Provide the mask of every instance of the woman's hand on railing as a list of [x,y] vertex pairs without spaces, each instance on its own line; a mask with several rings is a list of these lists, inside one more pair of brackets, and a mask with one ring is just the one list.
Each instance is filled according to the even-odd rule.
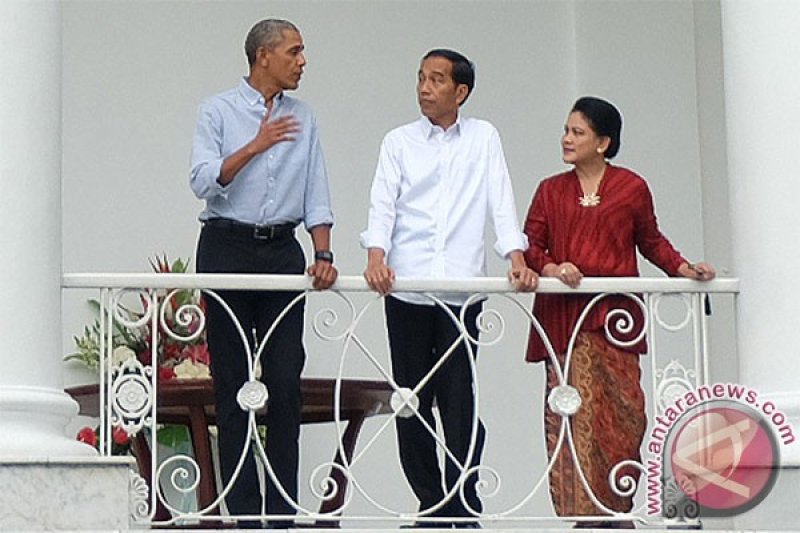
[[542,268],[542,275],[548,277],[553,277],[557,278],[562,282],[572,288],[578,288],[583,277],[583,274],[577,266],[570,262],[564,262],[559,264],[549,263]]
[[705,262],[700,262],[698,263],[682,263],[678,270],[678,274],[683,277],[700,281],[709,281],[715,278],[716,272],[713,266]]

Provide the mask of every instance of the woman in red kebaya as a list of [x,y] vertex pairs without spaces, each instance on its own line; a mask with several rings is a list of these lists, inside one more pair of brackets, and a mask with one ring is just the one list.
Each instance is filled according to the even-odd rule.
[[[524,225],[531,247],[524,253],[528,266],[543,276],[557,278],[570,287],[577,287],[583,277],[638,276],[636,250],[669,275],[706,281],[715,278],[714,268],[706,263],[690,264],[658,229],[651,193],[645,180],[630,170],[607,163],[619,151],[622,120],[619,111],[609,102],[591,97],[577,99],[568,117],[561,143],[564,162],[574,166],[570,171],[542,180],[535,194]],[[643,393],[640,384],[639,355],[647,351],[645,339],[621,347],[607,338],[604,328],[607,314],[614,309],[626,309],[640,328],[643,323],[638,304],[623,296],[608,296],[599,301],[583,322],[572,352],[567,383],[578,390],[582,401],[580,409],[571,418],[571,427],[579,464],[596,498],[616,513],[630,512],[633,499],[615,494],[609,483],[609,471],[624,459],[640,461],[639,450],[646,427]],[[563,370],[568,342],[579,316],[594,295],[540,294],[535,299],[534,314],[549,337]],[[550,474],[551,496],[558,516],[608,515],[586,493],[565,438]],[[556,370],[536,330],[531,331],[526,360],[545,363],[547,370],[547,396],[559,383]],[[552,458],[561,426],[561,416],[547,407],[544,414],[548,454]],[[581,522],[575,527],[632,527],[631,522]],[[633,331],[627,336],[614,332],[616,340],[633,341],[639,332]],[[624,468],[621,473],[638,477],[638,471]]]

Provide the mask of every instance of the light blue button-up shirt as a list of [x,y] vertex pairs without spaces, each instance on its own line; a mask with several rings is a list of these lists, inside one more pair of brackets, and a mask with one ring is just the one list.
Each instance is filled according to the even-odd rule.
[[200,105],[193,142],[190,183],[195,196],[206,201],[206,207],[199,216],[200,220],[218,217],[228,218],[251,224],[265,224],[304,223],[307,229],[323,224],[333,225],[328,181],[315,118],[310,107],[303,102],[281,93],[274,98],[270,121],[291,114],[298,121],[300,130],[293,141],[280,142],[255,157],[236,174],[232,182],[223,187],[217,182],[224,159],[252,140],[257,133],[266,110],[264,97],[243,78],[238,87],[207,99]]

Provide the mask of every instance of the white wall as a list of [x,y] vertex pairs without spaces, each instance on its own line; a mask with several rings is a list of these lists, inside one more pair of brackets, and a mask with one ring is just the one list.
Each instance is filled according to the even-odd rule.
[[[720,8],[718,2],[696,2],[694,6],[695,18],[695,32],[698,124],[702,193],[703,235],[705,255],[714,261],[722,277],[740,276],[733,268],[733,263],[726,138],[725,100],[720,96],[724,94]],[[717,298],[714,302],[714,313],[724,318],[711,323],[712,352],[716,355],[711,362],[711,373],[718,382],[739,382],[735,311],[731,299]]]
[[[368,191],[380,141],[386,130],[418,117],[414,88],[419,59],[429,48],[444,46],[460,50],[477,63],[477,86],[463,112],[490,119],[500,130],[514,184],[519,217],[523,218],[538,180],[561,170],[559,136],[570,104],[581,94],[604,96],[618,104],[626,118],[619,162],[638,170],[652,185],[663,230],[692,259],[704,256],[704,232],[703,202],[703,151],[722,149],[720,115],[698,112],[699,104],[717,105],[722,89],[708,82],[699,98],[697,64],[715,56],[695,43],[695,17],[692,2],[452,1],[423,2],[307,1],[285,2],[69,2],[64,4],[63,115],[63,271],[146,271],[148,256],[164,251],[173,256],[193,257],[201,206],[188,189],[188,160],[196,108],[202,98],[234,86],[247,69],[241,45],[248,28],[259,19],[275,15],[296,22],[304,35],[309,63],[298,94],[316,108],[331,179],[335,215],[334,246],[341,274],[360,274],[366,257],[356,241],[366,219]],[[482,408],[491,433],[486,459],[504,475],[504,502],[513,501],[530,486],[530,477],[542,471],[541,416],[541,368],[523,364],[525,327],[512,321],[510,340],[481,354]],[[71,351],[71,334],[79,333],[86,318],[80,306],[85,294],[65,295],[65,353]],[[336,361],[315,354],[312,346],[306,375],[332,375]],[[312,447],[303,453],[306,467],[326,460],[330,449]],[[719,39],[717,2],[703,3],[713,30],[708,39]],[[383,348],[382,327],[375,327],[368,341],[378,349]],[[714,238],[727,239],[727,228],[715,224]],[[491,275],[502,275],[502,262],[491,260]],[[410,511],[409,497],[387,495]],[[87,378],[73,369],[73,382]],[[534,506],[548,506],[545,493]],[[378,311],[369,319],[381,325]]]
[[297,95],[309,101],[317,111],[331,178],[337,223],[334,233],[337,262],[344,273],[359,273],[365,258],[355,238],[365,223],[367,194],[381,137],[390,128],[418,117],[414,89],[419,57],[433,46],[448,46],[461,50],[478,64],[477,88],[465,111],[491,119],[500,128],[517,185],[520,211],[526,208],[537,178],[557,168],[558,133],[565,110],[575,94],[568,74],[572,62],[555,61],[551,51],[571,47],[569,3],[505,3],[489,10],[489,3],[319,2],[254,3],[188,2],[71,2],[64,5],[64,200],[65,270],[142,270],[147,256],[164,250],[173,255],[193,255],[200,204],[187,188],[189,150],[197,105],[204,97],[235,85],[247,69],[241,43],[252,22],[273,14],[294,20],[303,31],[309,64]]
[[[647,180],[653,193],[660,226],[679,251],[692,260],[708,259],[716,266],[721,276],[730,276],[731,263],[722,71],[720,8],[718,2],[700,0],[695,2],[678,1],[656,2],[609,1],[576,3],[577,93],[603,95],[618,105],[624,116],[622,148],[615,163],[635,169]],[[711,362],[711,373],[716,381],[736,381],[736,342],[731,298],[717,297],[712,302],[714,315],[720,317],[711,324],[715,357]],[[640,259],[642,275],[659,276],[661,271]]]

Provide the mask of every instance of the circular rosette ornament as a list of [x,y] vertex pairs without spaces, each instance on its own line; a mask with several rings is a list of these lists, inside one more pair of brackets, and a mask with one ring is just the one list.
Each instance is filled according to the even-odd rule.
[[266,404],[268,399],[268,392],[266,386],[261,382],[257,380],[245,382],[237,394],[237,401],[242,410],[247,411],[256,411],[263,408]]
[[575,414],[580,407],[582,401],[579,393],[575,387],[568,385],[559,385],[551,390],[547,400],[549,408],[560,416],[571,416]]
[[409,418],[418,410],[419,404],[419,400],[416,394],[409,388],[401,387],[394,391],[390,398],[390,406],[397,415],[402,418]]

